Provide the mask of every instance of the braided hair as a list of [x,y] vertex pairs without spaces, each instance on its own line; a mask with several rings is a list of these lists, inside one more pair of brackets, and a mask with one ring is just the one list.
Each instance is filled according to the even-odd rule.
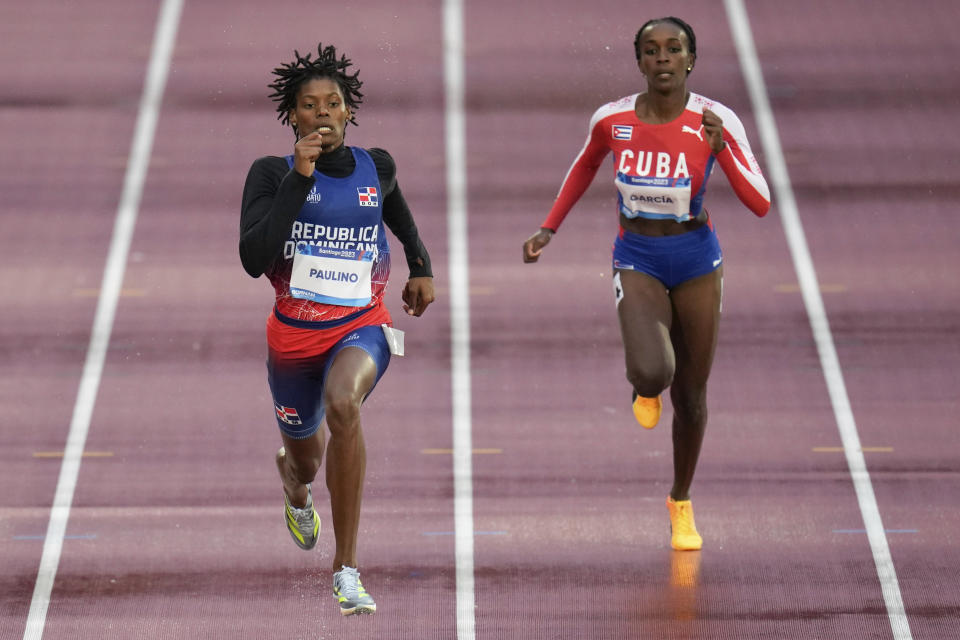
[[320,42],[317,49],[318,57],[313,60],[311,52],[302,57],[298,51],[294,51],[295,61],[283,64],[272,72],[278,79],[267,86],[275,91],[268,97],[277,103],[278,120],[283,124],[289,124],[289,113],[296,108],[297,95],[303,83],[318,78],[330,78],[338,84],[343,94],[345,103],[350,109],[349,122],[356,125],[354,114],[362,101],[363,95],[360,91],[362,83],[358,78],[359,70],[351,74],[347,71],[352,65],[352,61],[342,54],[338,60],[336,48],[331,45],[324,47]]
[[667,17],[652,19],[643,24],[636,34],[634,41],[635,54],[638,60],[641,58],[641,35],[645,29],[653,25],[668,22],[673,24],[678,27],[687,35],[689,46],[689,52],[696,57],[696,38],[692,27],[687,23],[679,18],[672,16]]

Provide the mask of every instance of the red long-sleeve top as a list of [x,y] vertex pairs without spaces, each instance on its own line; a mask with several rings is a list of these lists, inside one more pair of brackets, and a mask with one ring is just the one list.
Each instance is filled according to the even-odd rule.
[[[541,227],[555,231],[592,181],[606,156],[613,152],[615,181],[620,192],[618,209],[628,217],[667,218],[681,221],[694,218],[701,212],[707,182],[715,162],[722,168],[739,199],[757,216],[764,216],[770,208],[770,191],[750,148],[742,123],[732,110],[721,104],[692,92],[684,111],[677,119],[665,124],[643,123],[635,114],[636,93],[602,106],[592,116],[587,140],[566,175],[552,207]],[[715,155],[703,135],[701,119],[704,108],[710,109],[722,119],[725,148]],[[687,191],[681,204],[659,205],[672,194]]]

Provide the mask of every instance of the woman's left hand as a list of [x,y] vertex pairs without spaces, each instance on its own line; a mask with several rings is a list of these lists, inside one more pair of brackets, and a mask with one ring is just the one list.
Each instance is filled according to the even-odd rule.
[[412,277],[407,282],[402,292],[403,306],[404,311],[409,315],[419,317],[435,299],[433,281],[432,277]]
[[719,153],[724,149],[726,145],[723,139],[723,123],[721,118],[716,114],[710,110],[705,108],[702,114],[702,123],[706,138],[714,154]]

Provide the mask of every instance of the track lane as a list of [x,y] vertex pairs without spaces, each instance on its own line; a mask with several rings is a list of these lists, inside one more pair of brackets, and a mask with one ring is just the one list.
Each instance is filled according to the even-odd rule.
[[[71,530],[98,532],[95,540],[77,541],[66,548],[45,638],[86,637],[106,626],[118,635],[144,637],[336,637],[345,626],[394,637],[447,637],[437,621],[452,580],[450,541],[425,534],[450,529],[449,458],[420,453],[433,446],[449,446],[449,393],[444,394],[448,356],[443,346],[444,314],[433,309],[418,323],[401,318],[399,294],[406,271],[402,258],[394,261],[395,277],[387,295],[399,325],[408,330],[408,359],[396,359],[365,410],[370,466],[361,535],[363,581],[381,604],[377,617],[342,622],[330,593],[329,560],[333,533],[324,507],[324,539],[311,556],[293,547],[282,525],[280,492],[271,457],[278,444],[265,382],[263,328],[272,293],[267,283],[246,278],[236,253],[239,198],[246,170],[257,155],[287,152],[290,135],[276,124],[266,96],[270,70],[297,49],[316,48],[317,31],[306,22],[293,30],[286,21],[263,27],[276,14],[252,2],[226,17],[214,6],[187,3],[128,272],[127,285],[142,294],[122,299],[89,447],[113,450],[114,456],[103,465],[82,467]],[[437,264],[444,263],[441,195],[435,189],[442,139],[431,123],[439,113],[410,106],[440,90],[427,82],[420,88],[395,79],[440,62],[419,25],[438,18],[428,9],[397,19],[390,8],[365,6],[365,15],[338,22],[344,37],[325,37],[350,55],[362,71],[369,97],[347,138],[354,144],[386,147],[398,160],[401,182]],[[326,502],[321,479],[317,502]]]
[[[5,414],[1,448],[4,497],[0,512],[0,563],[6,568],[0,583],[0,637],[22,636],[36,577],[52,501],[91,326],[107,246],[123,178],[124,161],[136,115],[136,101],[126,96],[138,95],[148,51],[139,45],[140,38],[149,41],[151,23],[126,7],[118,8],[107,20],[88,24],[86,8],[39,1],[28,6],[4,6],[0,11],[4,54],[0,69],[4,81],[0,103],[0,131],[5,144],[0,164],[4,232],[0,262],[3,305],[2,323],[3,367],[0,402]],[[128,68],[113,64],[116,48],[127,51]]]
[[[489,305],[475,314],[476,364],[489,375],[476,378],[476,396],[498,398],[499,406],[478,408],[476,438],[487,446],[504,446],[504,456],[477,463],[477,528],[506,532],[477,544],[479,636],[508,637],[519,629],[544,637],[590,633],[611,638],[643,633],[666,637],[838,637],[889,637],[890,630],[866,537],[845,532],[861,519],[844,460],[818,450],[837,441],[836,426],[777,217],[755,221],[731,197],[720,176],[714,179],[709,200],[725,249],[727,294],[717,363],[711,386],[711,424],[695,486],[700,527],[707,538],[696,585],[678,586],[668,558],[666,515],[661,503],[669,485],[669,436],[666,430],[637,435],[629,417],[626,385],[618,372],[622,356],[608,292],[608,234],[590,213],[607,206],[611,196],[594,184],[536,267],[489,269],[490,279],[510,284],[493,288],[492,301],[520,290],[509,304]],[[498,60],[535,59],[539,93],[523,93],[522,80],[500,79],[499,91],[488,89],[495,72],[479,73],[471,149],[508,148],[523,156],[515,169],[495,164],[490,155],[471,155],[476,168],[486,171],[472,193],[490,207],[477,206],[478,232],[495,218],[521,242],[534,228],[554,192],[582,137],[590,111],[603,101],[631,92],[632,86],[603,94],[617,66],[603,63],[581,72],[584,59],[602,60],[609,45],[628,59],[631,34],[600,19],[588,25],[559,9],[549,16],[514,11],[511,24],[470,48]],[[755,150],[760,146],[724,17],[699,4],[683,14],[697,27],[702,55],[691,82],[696,91],[719,98],[744,118]],[[818,28],[821,11],[794,23],[768,6],[755,27],[774,51],[785,28],[801,40]],[[488,234],[471,246],[478,281],[485,275],[484,266],[518,263],[519,248],[494,246]],[[528,151],[511,143],[519,122],[542,145]],[[506,614],[519,601],[530,601],[534,614]],[[614,6],[595,6],[597,16],[618,15]],[[535,46],[521,37],[533,31],[545,36]],[[552,148],[567,137],[570,149],[561,154]],[[630,631],[610,613],[627,613]],[[790,76],[790,66],[773,66],[772,73]],[[557,165],[550,180],[541,179],[550,163]],[[572,107],[583,102],[579,119],[571,118]],[[809,134],[816,126],[809,119],[800,124]],[[673,13],[666,4],[649,15]],[[551,276],[530,273],[549,265]],[[691,605],[684,611],[670,607],[670,602]],[[514,219],[529,220],[524,229]]]

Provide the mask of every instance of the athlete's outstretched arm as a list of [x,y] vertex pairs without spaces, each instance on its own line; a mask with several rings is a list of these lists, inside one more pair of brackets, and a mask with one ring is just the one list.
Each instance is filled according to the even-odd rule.
[[412,215],[403,197],[398,184],[394,180],[394,187],[385,198],[383,217],[385,223],[402,243],[410,273],[410,277],[404,287],[401,296],[404,303],[403,308],[408,315],[419,317],[435,299],[430,257],[420,237]]
[[600,108],[591,119],[589,133],[584,144],[564,178],[557,196],[549,212],[540,229],[528,238],[523,245],[523,262],[528,263],[537,262],[544,249],[568,213],[590,185],[609,150],[604,138],[599,132],[599,122],[602,110]]
[[590,132],[584,144],[564,178],[557,196],[541,228],[556,232],[565,217],[590,185],[601,165],[603,160],[609,152],[609,148],[599,129],[598,111],[591,120]]
[[391,156],[386,150],[379,148],[371,148],[370,153],[377,168],[378,174],[384,194],[383,215],[383,222],[399,240],[403,246],[410,276],[402,291],[403,309],[409,315],[419,317],[435,299],[430,257],[421,239],[412,214],[403,196],[396,177],[396,166]]

